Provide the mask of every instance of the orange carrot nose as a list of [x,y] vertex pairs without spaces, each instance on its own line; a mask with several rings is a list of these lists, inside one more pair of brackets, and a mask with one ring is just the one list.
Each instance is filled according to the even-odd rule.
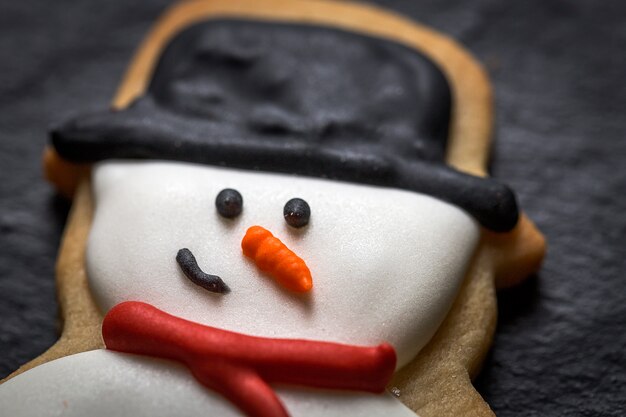
[[273,276],[281,285],[294,292],[305,292],[310,290],[313,285],[310,271],[303,260],[293,252],[283,243],[264,228],[260,226],[252,226],[247,231],[242,241],[242,247],[244,255],[254,260],[259,269]]

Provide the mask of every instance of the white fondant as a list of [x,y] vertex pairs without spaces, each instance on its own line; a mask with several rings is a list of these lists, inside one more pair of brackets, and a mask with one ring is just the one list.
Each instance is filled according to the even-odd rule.
[[[418,193],[315,179],[167,162],[107,162],[95,166],[93,177],[96,211],[87,249],[87,267],[90,286],[99,305],[105,311],[124,300],[146,301],[171,314],[205,324],[254,335],[334,341],[360,345],[374,345],[387,340],[397,349],[399,368],[416,355],[436,331],[453,302],[479,237],[479,229],[475,221],[457,207]],[[0,386],[0,410],[8,415],[23,416],[205,416],[241,416],[238,410],[218,394],[199,385],[186,368],[174,362],[104,351],[92,351],[63,358],[32,369]],[[403,417],[415,415],[391,395],[278,387],[277,393],[293,416],[370,416]],[[254,224],[265,227],[305,260],[313,275],[314,289],[305,297],[285,291],[242,255],[240,244],[246,229]],[[220,275],[232,290],[228,295],[215,295],[191,283],[181,272],[175,260],[178,249],[189,247],[205,272]],[[235,188],[244,196],[244,213],[234,221],[219,217],[214,204],[216,193],[225,188]],[[287,226],[282,216],[284,203],[295,196],[307,200],[312,210],[310,225],[298,231]]]
[[[125,300],[145,301],[171,314],[201,323],[253,335],[333,341],[359,345],[374,345],[387,340],[397,349],[399,367],[411,360],[430,339],[446,315],[456,295],[479,237],[479,227],[469,215],[457,207],[425,195],[406,191],[325,180],[170,162],[111,162],[96,165],[93,175],[96,210],[87,250],[88,278],[97,302],[104,311]],[[306,262],[313,274],[312,293],[302,296],[285,291],[241,253],[241,240],[249,226],[260,225],[268,229]],[[217,295],[193,284],[184,276],[175,260],[178,249],[185,248],[192,250],[204,272],[220,275],[232,290],[228,295]],[[244,212],[234,220],[222,219],[215,208],[215,197],[223,188],[235,188],[243,195]],[[283,219],[283,205],[294,196],[308,201],[312,211],[310,224],[302,229],[291,229]]]
[[[111,417],[198,417],[202,416],[241,417],[242,413],[218,394],[201,386],[182,365],[162,360],[102,350],[97,350],[69,356],[39,366],[4,383],[0,390],[0,416],[40,417]],[[339,392],[278,387],[276,391],[290,414],[295,417],[353,416],[358,417],[382,416],[389,417],[414,417],[416,415],[389,394],[378,395],[365,393]]]

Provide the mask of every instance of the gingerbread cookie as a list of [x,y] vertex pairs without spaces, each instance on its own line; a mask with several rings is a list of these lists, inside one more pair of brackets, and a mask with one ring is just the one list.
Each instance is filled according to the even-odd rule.
[[[545,250],[542,236],[519,210],[512,190],[484,174],[492,122],[489,83],[480,66],[459,46],[441,34],[376,8],[346,3],[271,0],[262,4],[252,1],[184,2],[172,8],[157,24],[139,50],[113,102],[114,110],[80,116],[55,128],[46,157],[47,175],[62,193],[73,196],[74,204],[60,252],[57,279],[65,326],[59,342],[40,357],[21,368],[0,387],[0,403],[14,415],[137,415],[312,416],[329,415],[448,416],[493,414],[470,384],[490,344],[495,324],[495,287],[512,285],[538,269]],[[13,400],[33,392],[38,394],[26,403]]]

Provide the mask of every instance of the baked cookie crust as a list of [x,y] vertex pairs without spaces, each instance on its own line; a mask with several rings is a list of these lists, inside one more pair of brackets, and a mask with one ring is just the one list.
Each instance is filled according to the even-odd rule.
[[[183,2],[171,7],[155,25],[139,48],[112,102],[113,108],[122,109],[144,93],[162,50],[175,35],[192,24],[209,19],[230,18],[300,23],[333,27],[392,40],[416,49],[434,61],[448,78],[453,96],[453,105],[446,161],[453,167],[474,175],[485,176],[493,124],[492,93],[487,74],[473,57],[453,40],[433,30],[376,7],[345,2],[272,0],[260,2],[252,0],[230,1],[195,1]],[[471,378],[476,376],[493,338],[496,320],[496,288],[513,285],[538,270],[545,251],[545,241],[529,219],[522,214],[515,229],[507,233],[494,233],[483,229],[482,239],[457,298],[446,319],[430,342],[413,361],[397,372],[390,386],[402,402],[423,417],[434,416],[486,416],[494,414],[471,385]],[[49,148],[44,155],[47,176],[61,192],[75,198],[63,238],[56,269],[56,277],[63,330],[60,338],[48,351],[18,369],[8,379],[40,364],[72,354],[104,347],[100,330],[102,317],[90,293],[85,269],[84,254],[92,219],[93,205],[88,166],[75,165],[62,160]]]

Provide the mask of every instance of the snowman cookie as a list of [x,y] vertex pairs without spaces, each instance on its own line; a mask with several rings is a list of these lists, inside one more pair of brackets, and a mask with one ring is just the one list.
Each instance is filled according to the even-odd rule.
[[228,416],[449,416],[493,414],[471,385],[490,343],[495,327],[495,288],[514,284],[539,268],[545,247],[542,236],[518,209],[513,191],[484,174],[492,122],[489,84],[479,65],[457,44],[434,31],[374,7],[323,1],[187,1],[172,8],[157,24],[139,50],[113,102],[113,110],[76,117],[53,130],[45,161],[48,176],[61,192],[75,199],[58,260],[57,279],[64,326],[61,338],[49,351],[16,371],[0,387],[0,407],[11,415]]

